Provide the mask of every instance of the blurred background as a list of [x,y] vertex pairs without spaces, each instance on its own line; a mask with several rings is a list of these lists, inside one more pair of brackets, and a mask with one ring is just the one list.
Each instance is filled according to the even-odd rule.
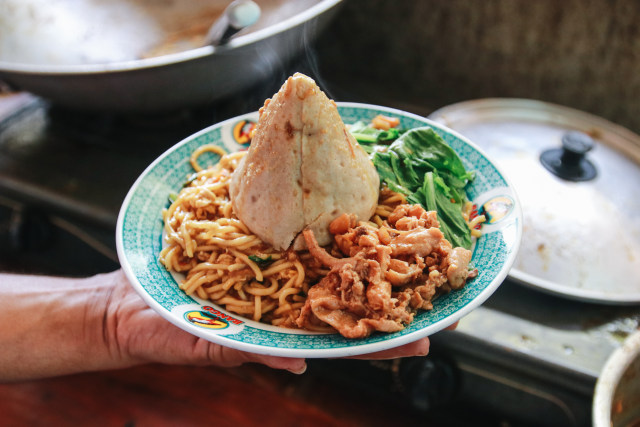
[[511,97],[536,99],[568,106],[604,117],[636,132],[640,131],[640,72],[640,29],[637,24],[640,8],[637,2],[596,0],[587,2],[576,0],[535,2],[500,0],[478,2],[452,1],[391,2],[382,0],[362,1],[346,1],[344,7],[317,45],[318,63],[321,73],[346,100],[355,97],[373,102],[395,100],[400,106],[422,106],[427,111],[464,100],[492,97]]

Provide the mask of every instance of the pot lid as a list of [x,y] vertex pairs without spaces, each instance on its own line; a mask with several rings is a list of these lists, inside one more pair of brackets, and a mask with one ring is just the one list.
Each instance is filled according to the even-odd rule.
[[526,99],[481,99],[451,105],[435,111],[429,118],[457,131],[479,146],[496,162],[511,180],[520,199],[524,213],[522,242],[518,256],[509,275],[514,280],[554,294],[586,301],[616,304],[631,304],[640,302],[640,136],[626,129],[594,115],[558,105]]

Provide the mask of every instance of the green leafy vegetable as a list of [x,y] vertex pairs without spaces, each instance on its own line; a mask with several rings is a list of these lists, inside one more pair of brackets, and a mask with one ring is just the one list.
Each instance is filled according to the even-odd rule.
[[352,125],[349,129],[350,132],[367,153],[371,154],[378,148],[381,146],[388,145],[399,137],[405,130],[395,128],[391,128],[387,130],[383,130],[377,129],[363,121],[358,121]]
[[409,203],[418,203],[428,210],[436,210],[443,234],[455,246],[470,248],[471,244],[470,230],[462,215],[462,208],[466,202],[465,186],[474,176],[473,172],[468,172],[456,152],[431,128],[425,127],[409,130],[401,135],[384,151],[371,149],[373,162],[377,169],[381,179],[391,190],[405,194]]
[[248,258],[256,263],[260,267],[264,267],[272,263],[273,261],[272,257],[270,255],[265,258],[262,258],[256,255],[249,255]]

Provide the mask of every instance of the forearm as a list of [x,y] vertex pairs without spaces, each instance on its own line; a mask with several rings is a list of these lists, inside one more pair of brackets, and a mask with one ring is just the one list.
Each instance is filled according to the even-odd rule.
[[[209,342],[184,331],[169,323],[147,306],[130,285],[122,270],[83,279],[76,279],[0,274],[0,382],[27,380],[97,370],[123,368],[142,363],[155,362],[170,364],[214,365],[224,367],[238,366],[244,363],[260,363],[279,369],[286,369],[296,373],[304,372],[306,360],[248,353]],[[398,348],[360,357],[367,358],[392,358],[427,354],[429,346],[429,339],[425,338]]]
[[107,336],[103,332],[106,306],[115,285],[115,278],[112,273],[85,279],[76,279],[0,274],[0,382],[22,380],[109,368],[113,361],[106,343]]

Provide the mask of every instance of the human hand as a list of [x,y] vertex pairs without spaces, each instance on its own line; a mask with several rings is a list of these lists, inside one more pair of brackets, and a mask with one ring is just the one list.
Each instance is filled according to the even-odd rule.
[[[0,274],[0,382],[17,381],[108,369],[119,369],[150,362],[171,364],[206,365],[230,367],[252,362],[297,373],[303,373],[307,365],[303,358],[287,358],[249,353],[218,345],[197,337],[169,323],[147,305],[131,286],[121,270],[111,273],[80,279],[22,275]],[[414,356],[427,354],[429,349],[428,337],[400,347],[356,357],[362,359],[382,359]]]
[[166,321],[146,304],[130,285],[122,271],[113,273],[116,282],[106,306],[104,332],[105,342],[112,357],[121,365],[133,365],[148,362],[155,362],[168,364],[211,365],[222,367],[233,367],[248,363],[258,363],[277,369],[283,369],[296,373],[302,373],[306,368],[305,360],[301,358],[289,358],[264,355],[241,351],[210,342],[189,333]]
[[[393,359],[405,357],[425,356],[429,353],[430,345],[430,341],[428,337],[424,337],[413,342],[401,346],[378,352],[367,354],[349,357],[355,359],[375,360],[388,359]],[[445,329],[452,330],[456,328],[459,322],[456,322]]]
[[[283,369],[296,373],[302,373],[306,368],[305,360],[301,358],[291,358],[263,355],[240,351],[213,343],[193,335],[169,323],[149,307],[129,284],[123,271],[114,272],[115,284],[105,312],[105,341],[109,348],[110,354],[123,365],[131,365],[147,362],[156,362],[170,364],[211,365],[226,367],[234,367],[246,363],[260,363],[276,369]],[[428,355],[430,340],[426,337],[416,341],[394,348],[378,352],[349,357],[355,359],[376,360]],[[452,329],[456,327],[457,323],[447,328]]]

